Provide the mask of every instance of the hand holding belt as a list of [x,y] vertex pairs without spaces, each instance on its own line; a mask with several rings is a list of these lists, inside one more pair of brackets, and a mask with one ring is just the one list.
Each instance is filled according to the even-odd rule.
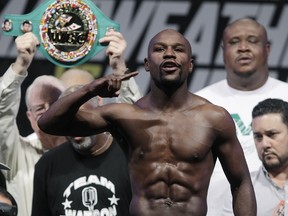
[[97,40],[105,36],[106,30],[112,28],[119,32],[121,26],[107,17],[103,13],[91,0],[48,0],[42,4],[29,14],[19,15],[10,14],[4,15],[4,20],[2,27],[5,36],[17,36],[31,30],[38,38],[40,42],[39,49],[48,60],[57,65],[65,67],[71,67],[82,64],[90,59],[104,48],[108,44],[100,44]]

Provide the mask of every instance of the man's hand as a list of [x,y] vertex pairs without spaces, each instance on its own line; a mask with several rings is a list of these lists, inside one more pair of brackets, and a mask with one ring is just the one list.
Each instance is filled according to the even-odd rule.
[[96,80],[89,84],[88,85],[89,90],[93,95],[103,97],[117,97],[119,94],[119,90],[121,86],[121,82],[125,80],[127,80],[134,76],[138,75],[138,71],[134,72],[131,72],[127,74],[121,75],[116,75],[111,74],[107,76],[96,79]]
[[14,72],[19,74],[23,74],[26,72],[32,61],[37,49],[37,45],[39,45],[39,42],[37,38],[33,33],[29,32],[17,37],[15,41],[17,50],[18,52],[17,58],[15,62],[12,66],[12,68]]
[[115,31],[111,29],[107,31],[105,36],[98,41],[101,43],[109,43],[109,44],[106,50],[106,55],[109,56],[109,63],[115,75],[124,75],[124,74],[126,70],[126,66],[124,56],[124,52],[127,46],[127,44],[124,38],[120,32]]

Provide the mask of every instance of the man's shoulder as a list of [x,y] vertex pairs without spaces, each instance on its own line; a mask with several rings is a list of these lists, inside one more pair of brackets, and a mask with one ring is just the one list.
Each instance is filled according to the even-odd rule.
[[199,97],[199,99],[196,106],[193,108],[198,110],[197,111],[200,115],[198,116],[201,116],[207,120],[211,121],[215,121],[217,122],[227,118],[227,117],[230,118],[230,115],[227,110],[223,107],[215,104],[202,97],[197,95],[195,95]]
[[21,149],[29,154],[33,154],[33,152],[41,156],[43,153],[43,148],[41,142],[36,134],[37,133],[33,133],[29,135],[25,137],[24,137],[20,135],[19,136],[20,141],[21,145]]
[[270,84],[275,86],[280,87],[288,88],[288,83],[285,82],[281,80],[271,77],[268,78],[268,83],[270,83]]
[[260,166],[259,169],[254,171],[250,173],[252,183],[255,184],[256,182],[263,181],[265,174],[263,170],[263,166]]
[[287,96],[288,87],[288,83],[285,82],[271,77],[269,77],[269,78],[263,89],[263,94],[264,92],[267,96],[268,97],[272,97],[279,98],[284,100],[288,100],[288,94]]
[[[13,70],[11,65],[3,75],[1,78],[1,85],[5,88],[7,88],[11,86],[15,88],[20,86],[24,80],[27,76],[27,72],[25,75],[22,75],[16,74]],[[10,84],[14,83],[13,84],[13,85]]]
[[47,151],[43,154],[39,161],[51,161],[49,160],[54,159],[56,160],[57,158],[64,159],[64,156],[68,155],[71,148],[71,144],[68,142],[66,142],[62,144]]
[[219,81],[213,84],[207,86],[195,92],[195,94],[202,96],[204,96],[208,94],[210,95],[213,94],[218,94],[223,88],[224,87],[227,85],[227,80],[225,79],[220,81]]

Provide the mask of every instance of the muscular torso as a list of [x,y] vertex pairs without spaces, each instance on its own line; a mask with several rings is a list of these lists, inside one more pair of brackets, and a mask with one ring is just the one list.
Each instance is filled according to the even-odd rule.
[[132,152],[130,160],[130,171],[133,194],[133,198],[130,208],[132,215],[143,216],[150,216],[163,214],[172,216],[189,215],[206,215],[206,198],[209,181],[214,165],[214,159],[211,148],[215,143],[215,131],[209,119],[205,115],[209,113],[198,108],[192,108],[188,107],[176,112],[159,112],[148,109],[143,113],[143,107],[140,112],[136,109],[130,114],[133,124],[126,116],[126,120],[121,119],[121,126],[126,132],[125,136],[127,140],[132,146]]

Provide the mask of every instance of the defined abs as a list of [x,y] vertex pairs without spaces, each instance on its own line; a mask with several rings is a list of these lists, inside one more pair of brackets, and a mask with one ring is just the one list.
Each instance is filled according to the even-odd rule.
[[182,202],[190,199],[191,195],[191,189],[189,185],[188,180],[189,179],[185,180],[185,173],[182,172],[177,165],[169,163],[159,163],[152,173],[150,178],[146,185],[145,191],[145,195],[148,199],[157,200],[162,200],[164,205],[171,206],[175,202]]

